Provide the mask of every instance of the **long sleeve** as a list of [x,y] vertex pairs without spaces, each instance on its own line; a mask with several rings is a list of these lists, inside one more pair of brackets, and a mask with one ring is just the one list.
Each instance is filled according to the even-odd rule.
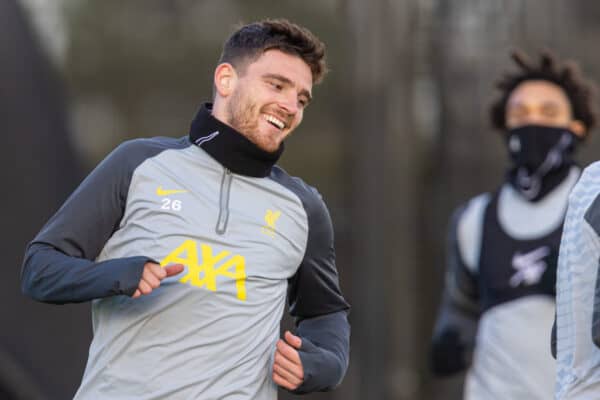
[[123,215],[132,174],[136,167],[151,153],[155,153],[157,149],[147,145],[149,141],[143,140],[137,140],[124,143],[116,149],[92,171],[27,247],[21,277],[22,292],[36,300],[51,303],[80,302],[119,294],[132,295],[139,281],[144,264],[151,259],[141,255],[99,262],[95,260],[110,237],[118,228]]
[[477,277],[467,267],[459,249],[457,228],[464,209],[459,209],[454,214],[451,220],[447,243],[445,285],[440,308],[434,331],[431,349],[431,366],[434,373],[441,376],[457,373],[467,368],[470,364],[470,359],[474,345],[476,329],[479,315]]
[[343,380],[349,362],[350,340],[350,327],[347,317],[349,306],[341,292],[335,261],[333,230],[331,219],[325,205],[315,192],[305,204],[309,222],[309,233],[306,252],[302,263],[295,276],[290,280],[289,291],[290,312],[297,320],[297,334],[302,340],[302,346],[299,352],[305,374],[304,383],[293,392],[302,393],[331,390]]
[[346,372],[349,363],[350,329],[346,310],[303,320],[299,323],[296,334],[302,338],[302,345],[299,353],[305,373],[304,383],[294,392],[301,393],[330,390],[336,387],[342,380]]
[[[588,236],[588,242],[594,244],[596,248],[600,248],[600,195],[598,195],[584,214],[584,225],[586,229],[583,230],[584,234]],[[600,349],[600,261],[597,264],[597,269],[593,302],[592,315],[591,334],[592,340],[596,347]],[[553,338],[552,347],[553,355],[556,355],[556,319],[553,328]]]

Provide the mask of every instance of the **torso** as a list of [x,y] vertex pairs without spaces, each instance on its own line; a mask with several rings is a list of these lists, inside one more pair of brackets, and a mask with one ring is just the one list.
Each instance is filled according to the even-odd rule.
[[550,353],[550,335],[554,314],[554,292],[559,243],[561,238],[563,220],[569,192],[579,176],[579,169],[574,169],[567,179],[545,198],[536,203],[528,203],[510,186],[506,184],[494,195],[481,196],[470,203],[459,223],[459,248],[468,268],[478,279],[482,313],[479,322],[474,357],[465,388],[465,398],[470,400],[511,399],[548,399],[553,397],[553,385],[548,383],[554,381],[555,363]]

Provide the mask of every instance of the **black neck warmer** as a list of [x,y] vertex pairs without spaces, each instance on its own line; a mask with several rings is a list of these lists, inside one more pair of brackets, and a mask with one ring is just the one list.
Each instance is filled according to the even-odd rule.
[[529,201],[538,201],[548,194],[566,178],[574,162],[572,157],[579,138],[568,129],[533,125],[529,125],[509,130],[507,137],[507,144],[512,163],[507,175],[507,180]]
[[192,122],[189,137],[190,141],[203,149],[226,168],[237,174],[255,177],[265,177],[269,175],[273,166],[277,162],[284,150],[283,142],[277,151],[270,153],[261,149],[236,130],[212,116],[212,103],[205,103],[200,109]]

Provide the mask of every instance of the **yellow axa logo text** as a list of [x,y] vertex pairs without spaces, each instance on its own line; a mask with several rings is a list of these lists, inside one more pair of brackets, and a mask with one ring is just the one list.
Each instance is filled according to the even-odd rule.
[[275,235],[275,224],[281,215],[281,211],[274,211],[270,209],[267,209],[264,218],[266,225],[262,227],[262,232],[272,237],[276,236]]
[[214,255],[212,247],[206,244],[200,243],[201,260],[198,256],[198,248],[197,244],[193,239],[186,240],[161,261],[161,266],[165,266],[171,264],[182,264],[187,267],[187,272],[183,277],[179,279],[179,282],[201,288],[205,288],[213,292],[217,290],[217,277],[222,276],[235,280],[236,291],[238,300],[246,301],[246,287],[245,258],[240,255],[233,255],[228,251],[222,251]]

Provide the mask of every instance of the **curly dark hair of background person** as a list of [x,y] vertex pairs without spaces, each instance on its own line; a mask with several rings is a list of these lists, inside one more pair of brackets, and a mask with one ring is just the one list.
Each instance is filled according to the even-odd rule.
[[491,121],[494,128],[501,130],[506,130],[505,111],[506,103],[513,90],[524,81],[543,80],[551,82],[561,87],[565,92],[570,101],[572,108],[573,118],[582,122],[586,128],[586,135],[595,126],[597,119],[597,114],[594,104],[594,100],[597,90],[596,86],[584,78],[578,64],[570,60],[562,62],[553,54],[547,50],[540,53],[538,65],[521,51],[515,50],[511,52],[511,57],[519,68],[519,72],[507,72],[498,80],[495,86],[501,91],[501,96],[491,105],[490,112]]

